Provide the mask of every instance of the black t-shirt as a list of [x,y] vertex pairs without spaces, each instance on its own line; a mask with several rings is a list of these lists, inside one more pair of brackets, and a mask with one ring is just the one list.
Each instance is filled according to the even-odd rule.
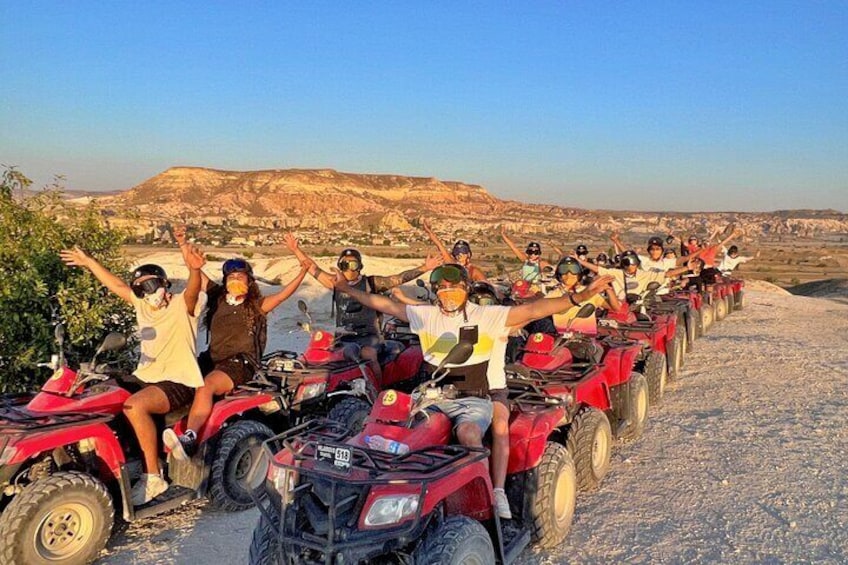
[[257,351],[259,340],[256,335],[264,321],[259,314],[252,312],[246,302],[234,306],[227,303],[226,298],[226,292],[221,292],[222,288],[216,292],[210,289],[210,301],[217,299],[214,304],[208,306],[215,309],[212,316],[209,331],[209,351],[212,361],[216,363],[220,361],[242,355],[251,360],[256,361],[261,352]]

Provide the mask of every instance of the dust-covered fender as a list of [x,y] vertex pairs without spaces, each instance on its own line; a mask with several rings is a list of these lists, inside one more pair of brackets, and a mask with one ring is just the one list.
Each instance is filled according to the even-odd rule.
[[77,444],[88,440],[102,464],[102,470],[116,479],[120,476],[120,469],[125,461],[124,454],[113,432],[106,423],[102,422],[93,423],[28,434],[13,444],[16,449],[15,455],[8,461],[10,465],[19,464],[45,453],[51,452],[55,449]]
[[511,474],[527,470],[535,467],[539,464],[549,437],[556,429],[566,416],[566,410],[564,406],[557,406],[536,410],[520,411],[510,423],[509,433],[510,437],[510,447],[509,460],[507,472]]

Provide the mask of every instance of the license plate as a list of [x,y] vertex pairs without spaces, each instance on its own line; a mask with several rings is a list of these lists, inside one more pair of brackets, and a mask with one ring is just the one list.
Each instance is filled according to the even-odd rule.
[[348,471],[351,465],[352,453],[350,448],[346,447],[322,445],[318,445],[316,452],[316,460],[330,464],[335,468],[344,471]]

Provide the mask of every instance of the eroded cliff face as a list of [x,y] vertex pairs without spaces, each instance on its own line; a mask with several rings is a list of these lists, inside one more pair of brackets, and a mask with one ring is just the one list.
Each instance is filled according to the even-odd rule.
[[481,233],[497,229],[501,224],[518,233],[589,234],[611,232],[702,234],[733,221],[752,237],[772,237],[786,235],[813,237],[848,233],[848,215],[833,211],[780,211],[769,213],[678,213],[596,211],[502,200],[492,196],[481,186],[432,178],[391,175],[345,173],[327,169],[293,169],[238,172],[190,167],[173,167],[123,193],[96,198],[115,220],[131,218],[140,225],[184,221],[220,224],[230,220],[241,226],[299,229],[324,229],[339,227],[396,232],[411,230],[419,218],[426,217],[444,227]]

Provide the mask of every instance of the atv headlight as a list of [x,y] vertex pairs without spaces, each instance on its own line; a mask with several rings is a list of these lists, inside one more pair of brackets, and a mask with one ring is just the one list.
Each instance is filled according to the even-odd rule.
[[382,526],[396,523],[417,511],[419,502],[419,495],[396,495],[378,498],[371,506],[364,521],[366,526]]
[[269,482],[273,485],[275,491],[286,501],[288,495],[294,488],[297,477],[295,472],[292,472],[284,468],[271,465],[269,469],[267,477]]
[[4,446],[0,451],[0,466],[4,465],[8,463],[16,456],[17,452],[17,447],[13,446]]
[[295,401],[301,401],[311,399],[322,395],[326,389],[326,382],[318,382],[320,383],[302,384],[299,388],[296,395]]

